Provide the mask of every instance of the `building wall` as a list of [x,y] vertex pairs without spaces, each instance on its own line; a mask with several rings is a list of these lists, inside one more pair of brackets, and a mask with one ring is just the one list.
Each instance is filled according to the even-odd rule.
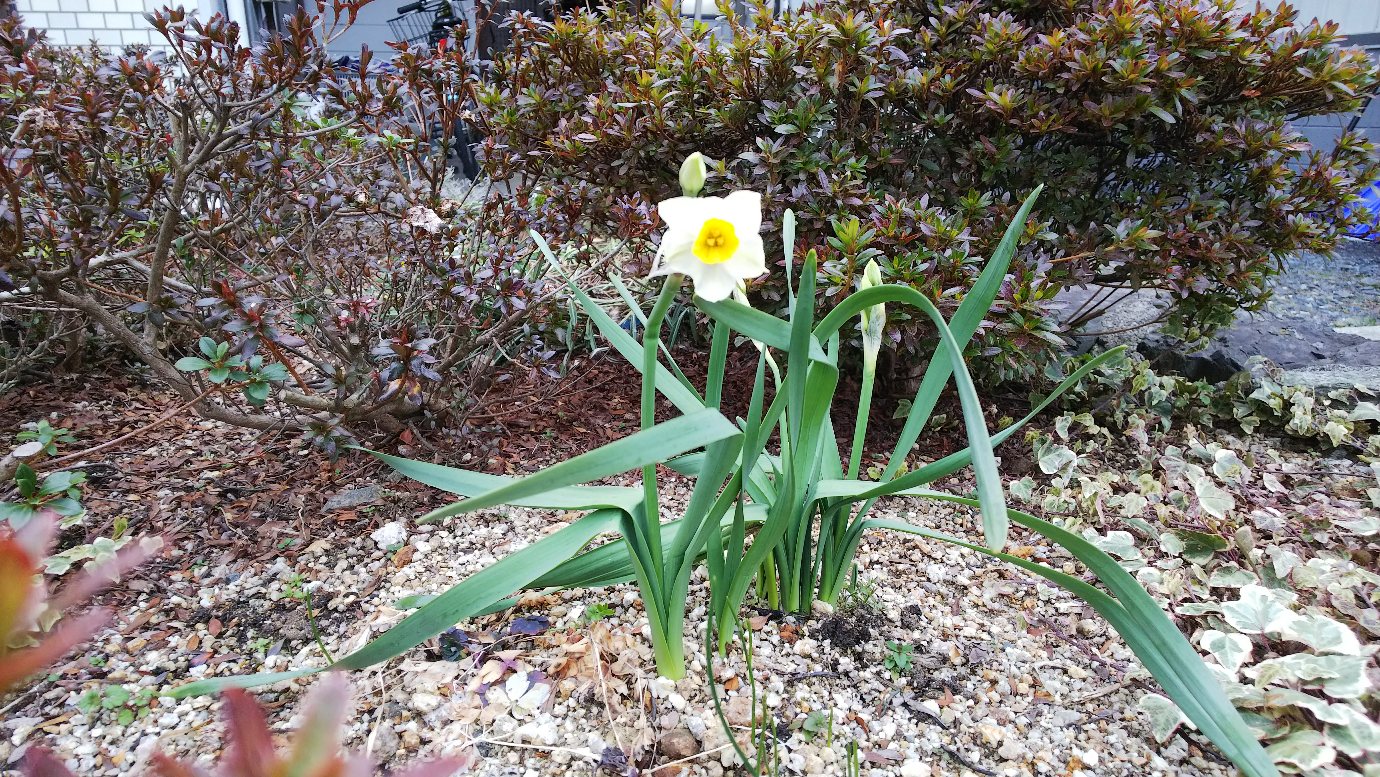
[[51,41],[61,44],[82,45],[94,40],[101,45],[110,46],[157,43],[150,37],[152,33],[143,13],[166,5],[165,0],[16,0],[16,10],[29,27],[47,30]]
[[331,53],[336,56],[358,56],[362,46],[367,46],[378,56],[390,52],[384,41],[396,39],[387,25],[388,20],[397,16],[396,7],[407,4],[410,0],[374,0],[359,11],[355,24],[331,43],[330,48]]
[[[1314,19],[1337,22],[1341,33],[1347,36],[1347,43],[1367,51],[1373,58],[1380,60],[1380,0],[1293,0],[1293,4],[1298,11],[1298,25],[1310,24]],[[1380,99],[1371,101],[1358,118],[1353,113],[1303,118],[1294,125],[1316,149],[1330,150],[1342,132],[1355,120],[1355,128],[1364,131],[1372,141],[1380,140]]]
[[1315,18],[1324,21],[1337,21],[1342,32],[1349,35],[1360,35],[1380,32],[1380,0],[1292,0],[1291,4],[1297,9],[1300,23],[1307,23]]

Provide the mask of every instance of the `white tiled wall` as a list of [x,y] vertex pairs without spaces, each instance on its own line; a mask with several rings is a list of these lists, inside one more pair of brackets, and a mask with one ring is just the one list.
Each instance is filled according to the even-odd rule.
[[1299,11],[1299,22],[1306,23],[1315,18],[1325,21],[1337,21],[1343,34],[1356,35],[1380,32],[1380,0],[1295,0],[1291,4]]
[[104,46],[120,46],[138,43],[155,45],[162,40],[153,33],[143,13],[167,5],[167,0],[17,0],[17,11],[29,27],[47,30],[50,41],[61,44],[82,45],[94,40]]

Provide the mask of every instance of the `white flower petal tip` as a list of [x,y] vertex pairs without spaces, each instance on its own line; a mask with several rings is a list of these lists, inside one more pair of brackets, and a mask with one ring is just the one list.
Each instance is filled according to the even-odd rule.
[[659,203],[659,212],[667,227],[657,254],[652,275],[678,273],[692,278],[696,295],[707,301],[716,302],[728,298],[741,282],[758,277],[766,271],[764,247],[759,231],[762,219],[760,193],[736,190],[726,197],[676,197]]

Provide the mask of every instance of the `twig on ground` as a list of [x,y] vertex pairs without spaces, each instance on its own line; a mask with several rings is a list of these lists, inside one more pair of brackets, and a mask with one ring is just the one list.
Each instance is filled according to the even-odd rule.
[[941,750],[946,754],[957,761],[964,767],[977,773],[991,777],[995,777],[996,771],[989,770],[971,762],[957,750],[945,745],[941,745]]
[[57,468],[70,463],[75,462],[145,433],[170,420],[192,407],[210,394],[219,389],[219,386],[211,386],[192,399],[175,408],[157,419],[139,428],[126,433],[106,442],[81,451],[59,457],[43,463],[42,469]]

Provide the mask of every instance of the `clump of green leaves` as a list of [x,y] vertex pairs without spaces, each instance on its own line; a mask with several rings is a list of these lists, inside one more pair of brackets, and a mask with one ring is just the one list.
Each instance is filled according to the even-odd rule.
[[81,501],[81,487],[87,480],[84,472],[73,470],[59,470],[40,478],[28,464],[20,464],[15,472],[14,483],[15,494],[10,500],[0,503],[0,519],[17,526],[26,523],[42,511],[49,511],[68,520],[78,519],[84,511]]
[[55,456],[59,444],[71,444],[77,440],[68,429],[52,426],[47,419],[41,419],[34,424],[32,428],[19,431],[15,436],[16,440],[22,443],[29,442],[37,442],[41,447],[42,453],[48,456]]
[[141,687],[131,692],[125,685],[112,684],[89,689],[78,698],[76,707],[89,718],[105,713],[113,714],[117,725],[128,725],[148,713],[151,705],[157,694],[155,689],[150,687]]
[[[0,521],[6,521],[17,527],[45,510],[61,516],[64,527],[80,519],[85,511],[80,501],[82,486],[86,481],[85,473],[75,470],[57,470],[40,479],[29,462],[25,460],[16,467],[13,478],[13,493],[0,504]],[[30,454],[39,458],[56,456],[59,445],[75,442],[75,438],[68,429],[52,426],[47,419],[40,419],[29,428],[22,430],[14,436],[22,446],[31,448]]]
[[812,741],[822,736],[825,740],[825,746],[831,746],[833,734],[833,717],[832,710],[822,709],[817,709],[810,712],[801,723],[800,730],[807,741]]
[[888,669],[894,678],[898,679],[912,671],[915,654],[915,649],[913,644],[892,640],[886,642],[886,654],[883,661],[884,667]]
[[206,380],[213,385],[237,385],[251,405],[258,407],[265,403],[274,384],[286,381],[290,375],[282,364],[264,362],[263,357],[255,354],[246,359],[241,354],[230,354],[230,343],[216,341],[209,337],[201,337],[198,341],[198,348],[202,355],[181,357],[175,364],[176,369],[190,373],[203,373]]
[[593,623],[613,616],[615,612],[610,606],[605,603],[600,602],[586,606],[584,617],[587,623]]

